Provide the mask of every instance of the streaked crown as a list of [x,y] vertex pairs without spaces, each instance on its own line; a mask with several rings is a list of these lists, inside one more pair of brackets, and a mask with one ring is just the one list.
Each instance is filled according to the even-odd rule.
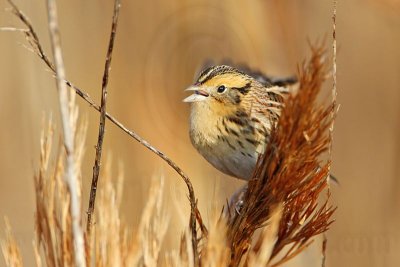
[[219,65],[217,66],[213,66],[206,69],[202,72],[198,78],[196,83],[200,85],[205,83],[215,77],[218,76],[225,74],[239,75],[243,75],[247,76],[246,74],[233,67],[225,65]]

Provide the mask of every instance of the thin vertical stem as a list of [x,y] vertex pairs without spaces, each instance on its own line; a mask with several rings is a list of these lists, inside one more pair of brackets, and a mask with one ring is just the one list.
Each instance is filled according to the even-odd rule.
[[109,74],[111,67],[112,55],[116,33],[118,22],[119,13],[120,7],[120,0],[115,0],[114,5],[114,10],[112,22],[111,31],[107,53],[106,58],[104,72],[102,82],[102,94],[100,108],[100,119],[98,135],[98,139],[96,147],[96,151],[95,162],[93,168],[93,174],[89,201],[89,205],[87,213],[87,221],[86,230],[89,236],[91,235],[92,216],[94,211],[97,186],[100,170],[101,163],[102,149],[105,131],[106,115],[107,86],[109,78]]
[[74,124],[71,113],[71,108],[74,108],[74,103],[70,103],[68,95],[67,87],[64,81],[65,79],[65,71],[62,54],[59,30],[57,19],[57,8],[54,0],[47,0],[48,24],[51,43],[55,66],[56,83],[58,90],[61,118],[62,122],[64,146],[66,153],[66,167],[64,177],[70,196],[70,210],[72,222],[72,231],[74,243],[74,254],[75,266],[83,267],[86,266],[85,256],[84,239],[81,224],[81,206],[78,180],[75,162],[74,145],[75,145],[74,130],[75,125]]
[[[333,41],[332,44],[333,54],[332,65],[333,63],[332,70],[333,81],[332,88],[332,101],[331,120],[331,124],[329,128],[329,139],[330,139],[328,151],[329,157],[329,161],[332,162],[333,133],[334,129],[335,117],[337,110],[337,53],[336,30],[336,24],[337,4],[337,0],[333,0],[333,4],[332,27],[333,27],[332,34]],[[321,249],[322,255],[321,266],[324,267],[326,266],[326,253],[328,241],[327,234],[323,232],[322,251]],[[331,177],[331,164],[329,164],[328,170],[329,176],[327,177]]]

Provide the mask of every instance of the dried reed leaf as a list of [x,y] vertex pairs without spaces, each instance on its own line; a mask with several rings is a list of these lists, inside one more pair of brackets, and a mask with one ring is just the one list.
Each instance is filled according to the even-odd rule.
[[191,244],[191,232],[187,228],[181,238],[179,251],[173,250],[169,252],[166,253],[166,266],[185,267],[193,267],[195,266],[193,258],[193,248]]
[[266,266],[270,260],[273,249],[276,242],[279,228],[280,221],[282,216],[283,207],[282,203],[276,207],[277,208],[272,209],[271,216],[267,223],[267,225],[263,228],[259,238],[254,246],[250,252],[248,256],[248,266]]
[[5,223],[5,226],[6,240],[2,240],[0,244],[1,246],[2,252],[7,266],[14,267],[22,267],[23,263],[21,253],[14,237],[12,233],[10,224],[8,219],[6,218],[4,219]]
[[111,180],[111,160],[107,159],[102,177],[103,181],[99,189],[98,201],[97,220],[96,224],[94,226],[96,234],[94,238],[96,239],[95,246],[96,259],[95,262],[97,266],[122,266],[122,258],[121,243],[122,245],[121,234],[122,228],[120,219],[119,208],[117,200],[116,192]]
[[[166,266],[184,266],[193,267],[195,266],[194,261],[194,256],[192,243],[192,233],[189,228],[185,228],[182,235],[180,239],[179,250],[174,250],[166,251],[165,262]],[[175,192],[171,194],[172,200],[174,207],[174,213],[175,220],[180,221],[181,224],[184,225],[187,223],[187,215],[185,214],[185,210],[182,205],[182,198],[178,196],[180,195]]]
[[164,179],[162,175],[161,177],[153,178],[148,199],[142,215],[138,230],[138,237],[140,241],[140,246],[141,250],[138,264],[141,266],[156,266],[159,260],[162,242],[163,242],[168,226],[169,219],[163,210],[162,203],[164,184]]
[[208,236],[207,241],[205,245],[201,251],[201,266],[205,266],[209,267],[216,266],[228,266],[230,257],[230,249],[227,242],[227,224],[224,218],[219,219],[220,216],[221,215],[214,211],[210,221]]

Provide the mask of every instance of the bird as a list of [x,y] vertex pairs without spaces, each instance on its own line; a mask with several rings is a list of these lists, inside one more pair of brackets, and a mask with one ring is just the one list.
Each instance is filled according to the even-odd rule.
[[227,65],[216,65],[204,69],[193,84],[186,89],[193,93],[182,101],[190,103],[189,132],[191,143],[204,158],[218,170],[230,176],[244,180],[250,180],[256,165],[258,157],[263,153],[273,128],[278,121],[283,105],[284,98],[290,92],[295,90],[298,83],[296,78],[292,77],[280,79],[274,79],[245,67],[240,69]]

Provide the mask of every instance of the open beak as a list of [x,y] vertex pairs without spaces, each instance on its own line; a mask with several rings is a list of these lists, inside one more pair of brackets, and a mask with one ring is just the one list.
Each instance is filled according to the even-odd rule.
[[206,91],[201,89],[197,86],[192,86],[188,88],[184,91],[194,91],[194,93],[183,100],[183,102],[195,102],[204,101],[209,95],[210,94]]

